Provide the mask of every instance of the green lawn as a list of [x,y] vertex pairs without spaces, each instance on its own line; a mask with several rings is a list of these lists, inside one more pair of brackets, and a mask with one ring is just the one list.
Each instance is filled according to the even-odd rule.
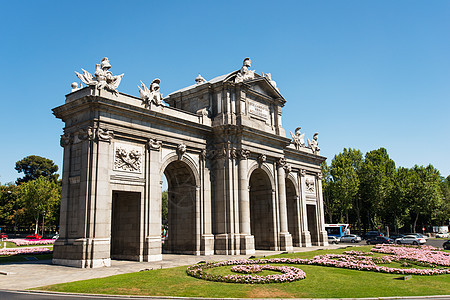
[[[263,285],[251,285],[211,282],[191,277],[186,274],[186,267],[156,270],[112,276],[104,278],[80,281],[43,287],[37,289],[64,292],[107,294],[149,295],[158,296],[211,297],[273,298],[307,298],[374,297],[436,295],[450,295],[450,275],[426,276],[413,275],[411,280],[397,280],[401,275],[352,270],[308,265],[296,265],[306,273],[306,279],[289,283],[275,283]],[[301,253],[277,255],[272,257],[292,257],[311,258],[316,255],[327,253],[341,253],[346,250],[340,250],[317,251]],[[208,270],[208,272],[226,273],[230,266]],[[369,250],[369,246],[358,247],[358,250]]]
[[22,262],[29,261],[29,260],[25,258],[30,257],[34,257],[38,260],[48,260],[52,259],[53,254],[37,254],[35,255],[29,254],[25,255],[7,255],[9,256],[4,255],[0,255],[0,265],[5,263],[18,262]]

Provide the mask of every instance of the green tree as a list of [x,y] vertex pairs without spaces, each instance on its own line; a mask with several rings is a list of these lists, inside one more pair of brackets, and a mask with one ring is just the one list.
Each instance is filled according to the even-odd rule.
[[450,221],[450,176],[446,177],[448,178],[442,178],[441,185],[441,198],[437,205],[436,209],[434,211],[432,216],[433,224],[438,225],[448,225]]
[[410,207],[409,203],[412,203],[411,197],[413,197],[412,190],[414,183],[414,174],[412,170],[404,167],[399,167],[396,171],[394,176],[393,185],[389,195],[385,200],[382,207],[382,214],[384,215],[386,224],[390,226],[396,232],[405,225],[409,217]]
[[[337,201],[339,208],[339,222],[344,222],[344,215],[345,217],[345,222],[349,224],[349,214],[350,210],[355,209],[357,212],[357,217],[359,214],[360,209],[359,200],[359,188],[360,182],[358,174],[363,161],[363,157],[361,151],[354,149],[348,149],[344,148],[343,152],[335,156],[332,161],[330,173],[332,177],[332,181],[330,185],[332,197]],[[359,223],[360,218],[358,217],[358,225]]]
[[60,184],[51,179],[42,176],[37,179],[22,183],[19,187],[19,196],[23,206],[25,216],[32,219],[35,226],[35,233],[38,233],[39,219],[43,214],[48,221],[57,220],[59,215],[60,195]]
[[162,194],[162,224],[164,224],[164,225],[168,223],[168,191],[163,191]]
[[18,218],[18,214],[17,214],[19,207],[17,196],[17,186],[11,183],[10,184],[2,185],[0,187],[0,224],[2,227],[2,231],[4,226],[10,226],[8,227],[17,226],[16,222]]
[[16,183],[18,184],[26,182],[37,179],[42,176],[46,177],[54,181],[58,179],[59,174],[55,174],[58,170],[58,166],[51,160],[46,158],[34,155],[30,155],[16,162],[15,168],[19,173],[24,172],[25,176],[17,179]]
[[338,210],[339,209],[335,200],[331,195],[331,188],[332,178],[330,173],[331,169],[331,167],[327,165],[326,161],[325,161],[321,164],[322,180],[322,189],[324,205],[325,214],[325,218],[328,219],[328,223],[332,224],[333,222],[333,215],[335,215]]
[[436,169],[430,164],[426,167],[416,165],[411,169],[414,173],[411,194],[412,192],[412,196],[408,198],[412,201],[409,203],[411,218],[412,228],[415,233],[419,217],[422,217],[423,224],[428,224],[431,220],[432,213],[437,209],[442,198],[441,183],[441,178],[438,170]]
[[367,228],[380,228],[383,223],[383,216],[381,212],[383,211],[383,206],[385,206],[391,193],[396,170],[394,161],[390,159],[386,149],[384,147],[366,153],[360,174],[361,186],[360,193],[362,200],[362,207],[364,207],[364,214],[367,215]]

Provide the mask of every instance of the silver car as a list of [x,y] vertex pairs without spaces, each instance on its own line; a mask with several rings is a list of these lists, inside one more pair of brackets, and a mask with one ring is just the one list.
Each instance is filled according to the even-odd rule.
[[338,237],[334,236],[328,236],[328,243],[331,244],[337,244],[341,241],[340,240]]
[[426,243],[426,239],[421,237],[418,237],[414,235],[406,235],[406,236],[396,239],[396,243],[399,244],[408,244],[417,245],[421,245]]
[[357,243],[361,242],[361,237],[357,235],[351,234],[347,235],[345,235],[341,237],[340,242],[346,242]]

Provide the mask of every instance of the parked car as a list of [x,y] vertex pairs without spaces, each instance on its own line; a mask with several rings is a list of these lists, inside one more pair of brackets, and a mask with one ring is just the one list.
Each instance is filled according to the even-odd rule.
[[403,234],[393,234],[395,235],[391,235],[388,237],[395,241],[397,239],[406,236]]
[[42,239],[42,235],[36,234],[33,234],[26,236],[26,239]]
[[366,242],[368,245],[373,244],[393,244],[394,242],[394,240],[390,238],[382,236],[377,236],[377,237],[367,240]]
[[8,237],[8,235],[4,233],[0,233],[0,238],[3,239],[3,238],[7,239]]
[[423,239],[428,240],[428,236],[424,235],[420,233],[407,233],[404,235],[411,235],[415,236],[419,238],[425,238]]
[[367,240],[372,239],[378,236],[384,236],[384,234],[380,232],[376,231],[371,231],[367,232],[367,233],[363,235],[363,239]]
[[443,248],[446,250],[450,250],[450,240],[448,240],[443,243]]
[[351,235],[345,235],[341,237],[340,242],[345,242],[358,243],[362,241],[361,237],[353,234],[349,234]]
[[447,238],[449,237],[449,233],[440,232],[436,234],[436,238]]
[[421,237],[418,237],[414,235],[405,235],[404,237],[400,238],[398,238],[395,242],[398,244],[410,244],[415,245],[424,244],[426,243],[426,239]]
[[334,236],[328,236],[328,240],[329,244],[337,244],[341,241],[340,240],[338,237]]

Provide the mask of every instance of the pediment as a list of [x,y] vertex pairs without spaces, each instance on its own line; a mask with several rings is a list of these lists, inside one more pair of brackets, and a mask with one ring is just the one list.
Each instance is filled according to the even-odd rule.
[[286,101],[277,88],[265,77],[258,77],[260,78],[255,78],[255,79],[244,82],[250,91],[255,93],[261,95],[277,100],[281,102],[282,102],[283,105]]

